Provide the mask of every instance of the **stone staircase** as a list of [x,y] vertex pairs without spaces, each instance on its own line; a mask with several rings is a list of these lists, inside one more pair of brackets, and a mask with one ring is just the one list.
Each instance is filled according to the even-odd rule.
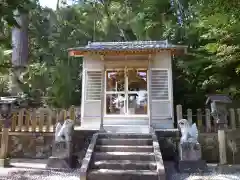
[[87,180],[165,180],[165,172],[163,164],[161,160],[161,155],[160,151],[155,151],[160,148],[158,144],[151,134],[120,134],[100,133],[96,139],[95,145],[93,151],[89,165],[86,175]]

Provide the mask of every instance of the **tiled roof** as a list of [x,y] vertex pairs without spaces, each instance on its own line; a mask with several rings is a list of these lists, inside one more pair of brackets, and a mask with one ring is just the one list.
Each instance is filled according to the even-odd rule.
[[154,49],[169,49],[174,48],[172,49],[179,48],[187,48],[184,46],[174,45],[170,44],[167,40],[165,41],[136,41],[118,42],[89,42],[87,46],[83,47],[79,47],[68,49],[71,50],[76,50],[91,51],[108,50],[112,51],[131,50],[135,50]]
[[215,102],[213,101],[218,102],[227,103],[231,103],[232,101],[229,96],[222,94],[214,94],[212,95],[208,95],[208,97],[206,101],[206,105],[207,104],[210,102]]

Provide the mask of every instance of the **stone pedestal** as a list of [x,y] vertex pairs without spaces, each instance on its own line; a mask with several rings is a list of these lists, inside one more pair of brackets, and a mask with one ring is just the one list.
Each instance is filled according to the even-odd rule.
[[180,159],[178,165],[179,170],[180,172],[193,173],[204,171],[208,170],[207,169],[207,166],[205,161],[201,159],[201,147],[199,143],[197,142],[185,142],[179,145],[179,151]]
[[8,158],[0,158],[0,167],[11,167],[10,163],[10,159]]
[[56,142],[53,146],[52,155],[53,156],[49,157],[46,167],[47,168],[55,168],[59,169],[66,168],[73,168],[75,167],[77,162],[77,158],[73,156],[72,149],[73,151],[72,142]]

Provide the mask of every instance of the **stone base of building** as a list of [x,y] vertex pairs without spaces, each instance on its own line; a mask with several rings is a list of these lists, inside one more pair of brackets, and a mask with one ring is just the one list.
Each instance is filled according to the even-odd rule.
[[206,172],[207,170],[207,168],[206,161],[202,160],[186,161],[188,160],[180,160],[178,163],[178,169],[180,173],[195,173]]

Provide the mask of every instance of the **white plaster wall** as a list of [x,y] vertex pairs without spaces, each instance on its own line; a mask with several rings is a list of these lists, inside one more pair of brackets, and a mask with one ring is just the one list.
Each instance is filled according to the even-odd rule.
[[[169,51],[164,51],[159,53],[152,57],[153,59],[152,64],[152,68],[165,69],[169,69],[169,100],[161,101],[156,101],[152,100],[152,123],[155,128],[173,128],[173,107],[172,84],[172,72],[171,55]],[[86,89],[85,89],[87,81],[86,80],[86,71],[93,70],[97,70],[101,71],[104,69],[104,61],[101,60],[100,56],[94,55],[86,55],[83,59],[83,74],[82,107],[81,111],[82,121],[82,125],[87,124],[92,122],[96,126],[100,125],[101,113],[101,101],[86,101],[85,92],[86,94]],[[107,117],[103,119],[107,125],[116,124],[121,124],[122,121],[124,124],[128,124],[130,119],[124,118],[126,117],[120,118],[107,118]],[[115,60],[122,63],[115,62],[117,63],[110,63],[105,65],[107,69],[107,66],[112,66],[109,64],[114,64],[119,67],[124,64],[122,60]],[[147,124],[147,119],[140,119],[142,125]],[[145,67],[148,64],[143,63]],[[133,123],[138,123],[136,121]],[[113,120],[116,119],[116,122]]]
[[84,55],[83,62],[84,60],[84,64],[83,68],[85,69],[89,69],[96,70],[94,69],[102,70],[104,66],[102,65],[104,65],[104,61],[102,60],[101,59],[99,55],[86,55],[85,57]]
[[163,51],[158,53],[154,56],[153,57],[152,68],[158,68],[171,69],[171,53],[168,51]]
[[153,57],[152,65],[152,69],[167,69],[168,71],[168,80],[169,96],[169,100],[156,100],[152,99],[152,123],[155,128],[173,128],[173,121],[174,123],[173,114],[173,90],[172,83],[173,85],[172,78],[172,68],[171,55],[170,51],[162,51],[164,52],[160,52]]
[[87,74],[86,76],[87,71],[102,71],[104,67],[104,64],[100,57],[101,56],[91,55],[85,55],[83,59],[83,72],[82,91],[82,101],[81,118],[81,122],[84,127],[86,125],[84,124],[89,124],[92,120],[95,122],[91,124],[95,126],[96,126],[100,125],[101,113],[101,101],[99,100],[86,100],[86,84],[88,83],[87,80]]

